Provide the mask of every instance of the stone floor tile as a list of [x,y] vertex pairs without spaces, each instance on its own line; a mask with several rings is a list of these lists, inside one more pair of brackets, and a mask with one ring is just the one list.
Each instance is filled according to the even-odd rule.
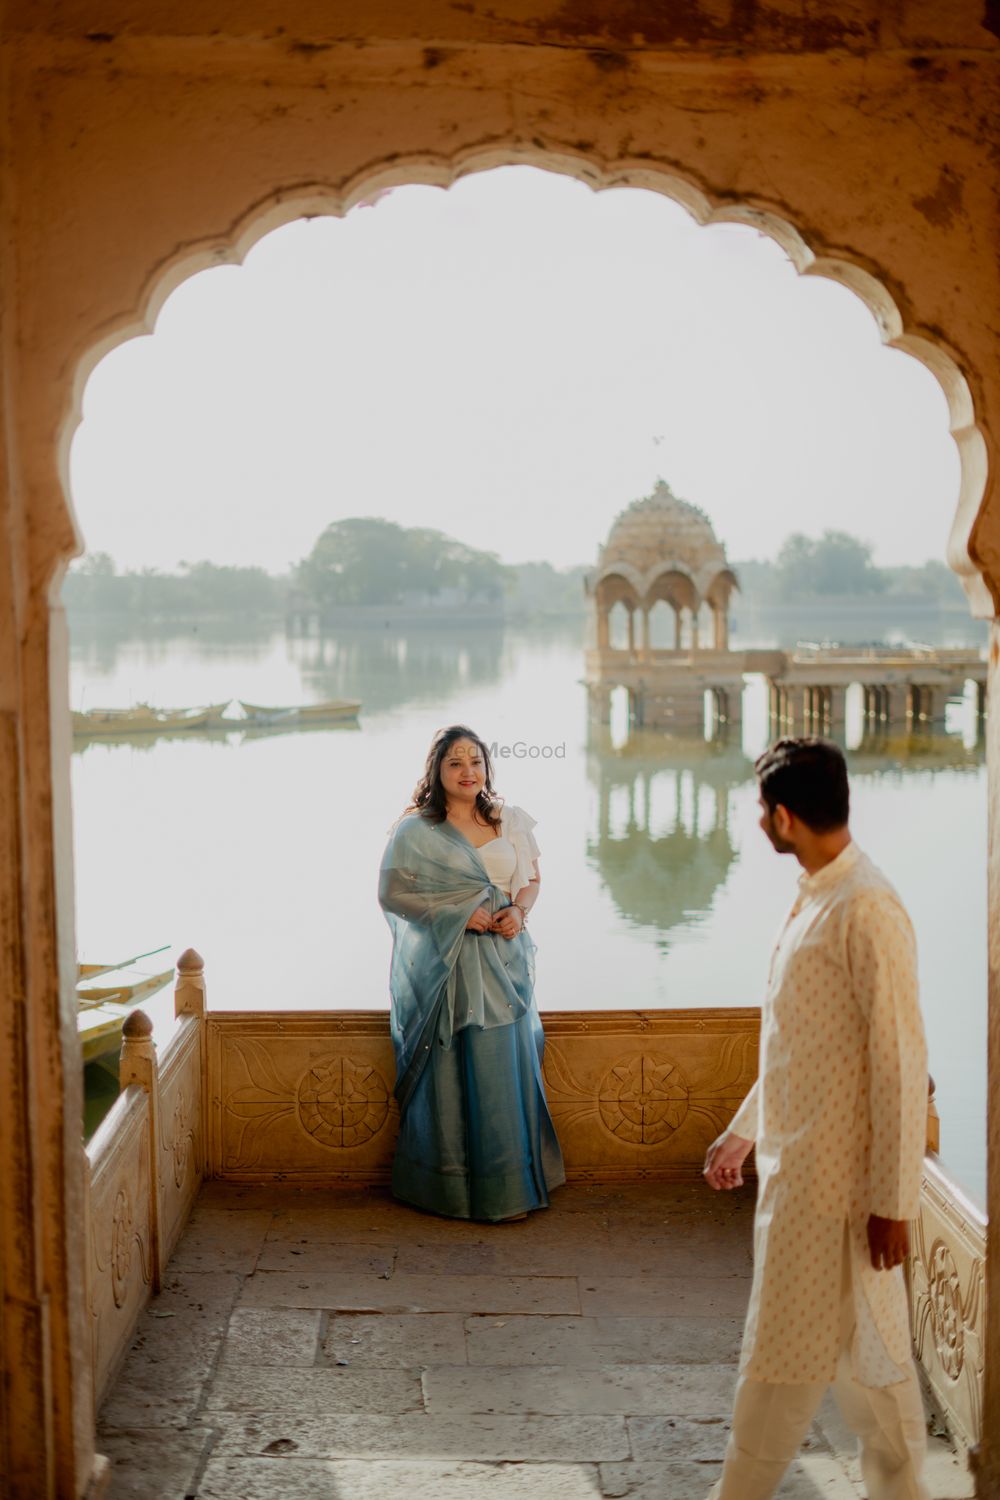
[[465,1360],[465,1320],[461,1314],[426,1313],[406,1315],[376,1314],[337,1314],[330,1317],[322,1352],[324,1360],[332,1362],[344,1360],[348,1367],[417,1369],[432,1364],[461,1365]]
[[[721,1462],[730,1429],[730,1415],[727,1411],[724,1417],[686,1418],[667,1416],[636,1416],[626,1418],[633,1457],[640,1462],[675,1462],[679,1460],[705,1459]],[[802,1445],[802,1453],[829,1452],[818,1430],[814,1429]]]
[[343,1244],[314,1243],[304,1236],[291,1240],[268,1239],[261,1252],[256,1267],[257,1271],[289,1271],[311,1275],[342,1274],[373,1274],[383,1276],[392,1272],[396,1254],[394,1247],[355,1242]]
[[737,1372],[733,1366],[613,1365],[598,1369],[551,1366],[529,1368],[499,1367],[429,1367],[422,1376],[426,1410],[432,1414],[453,1411],[512,1413],[661,1415],[729,1417]]
[[207,1467],[198,1492],[199,1500],[354,1500],[492,1500],[603,1500],[597,1469],[595,1465],[542,1463],[523,1464],[417,1461],[323,1461],[269,1458],[265,1459],[213,1459]]
[[182,1500],[194,1493],[197,1473],[214,1436],[209,1429],[197,1428],[183,1432],[143,1429],[110,1431],[99,1428],[96,1441],[97,1451],[108,1459],[111,1467],[110,1500]]
[[678,1278],[657,1276],[623,1277],[580,1277],[580,1310],[586,1316],[666,1316],[673,1315],[700,1316],[710,1318],[744,1316],[749,1299],[750,1279],[732,1277]]
[[226,1270],[191,1271],[181,1272],[173,1259],[164,1273],[162,1290],[151,1305],[161,1312],[168,1311],[178,1312],[183,1308],[196,1313],[219,1311],[228,1312],[234,1304],[242,1283],[242,1276]]
[[332,1367],[306,1370],[262,1368],[242,1365],[219,1367],[206,1396],[205,1410],[292,1412],[301,1416],[349,1413],[391,1414],[422,1410],[423,1404],[419,1372],[403,1370],[369,1370]]
[[[603,1500],[704,1500],[721,1471],[721,1463],[696,1462],[603,1464],[600,1468]],[[859,1496],[833,1458],[826,1454],[816,1454],[795,1464],[776,1493],[775,1500],[859,1500]]]
[[250,1274],[254,1269],[273,1216],[269,1209],[254,1209],[236,1211],[228,1205],[203,1204],[200,1198],[169,1265],[170,1273],[225,1271]]
[[180,1353],[172,1360],[150,1364],[142,1354],[127,1357],[100,1410],[100,1423],[106,1429],[185,1428],[194,1420],[214,1364],[214,1359],[193,1361]]
[[220,1435],[212,1455],[220,1458],[280,1455],[299,1458],[418,1459],[440,1462],[453,1459],[484,1461],[591,1463],[626,1459],[630,1450],[624,1420],[620,1417],[446,1415],[408,1414],[393,1417],[365,1415],[306,1417],[267,1412],[244,1416],[219,1412],[213,1423]]
[[472,1365],[567,1365],[591,1369],[610,1364],[681,1363],[691,1364],[736,1362],[744,1329],[742,1319],[711,1319],[692,1317],[643,1318],[534,1316],[499,1318],[484,1315],[465,1319],[467,1358]]
[[374,1185],[348,1184],[316,1186],[308,1183],[271,1183],[247,1184],[210,1179],[203,1184],[197,1205],[217,1205],[238,1211],[260,1209],[275,1213],[291,1211],[298,1207],[312,1205],[332,1207],[358,1206],[389,1196],[387,1190]]
[[599,1465],[602,1500],[704,1500],[721,1471],[721,1464],[692,1461],[678,1463],[620,1463]]
[[317,1361],[323,1313],[317,1309],[304,1310],[284,1309],[278,1310],[238,1307],[231,1314],[222,1351],[223,1362],[229,1364],[244,1363],[257,1366],[294,1367],[313,1366]]
[[[651,1243],[642,1238],[623,1242],[621,1236],[600,1230],[579,1243],[567,1242],[567,1237],[542,1240],[518,1237],[493,1237],[488,1244],[402,1242],[398,1248],[396,1274],[469,1274],[556,1275],[565,1273],[568,1252],[572,1254],[574,1272],[581,1277],[613,1277],[646,1275],[689,1276],[751,1276],[752,1268],[748,1247],[740,1239],[707,1247],[685,1242]],[[261,1268],[270,1267],[270,1260],[260,1259]]]
[[423,1276],[393,1276],[387,1279],[377,1276],[324,1274],[306,1275],[295,1272],[258,1272],[244,1285],[241,1306],[270,1307],[320,1307],[335,1311],[549,1313],[575,1313],[580,1310],[577,1282],[573,1277]]
[[320,1201],[299,1203],[276,1211],[268,1238],[286,1241],[304,1238],[315,1244],[369,1243],[397,1245],[418,1235],[422,1241],[478,1240],[491,1226],[424,1213],[391,1199],[385,1200],[373,1199],[367,1202],[355,1202],[341,1206]]
[[729,1418],[720,1416],[701,1419],[682,1418],[670,1416],[639,1416],[626,1418],[633,1458],[640,1462],[722,1461],[730,1428]]
[[968,1500],[975,1495],[975,1482],[966,1460],[953,1448],[948,1440],[940,1435],[929,1439],[925,1473],[929,1490],[934,1500]]

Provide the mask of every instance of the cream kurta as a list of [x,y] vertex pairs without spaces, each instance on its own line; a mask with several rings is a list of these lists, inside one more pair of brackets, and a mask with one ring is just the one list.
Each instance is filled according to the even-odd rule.
[[884,1386],[903,1379],[911,1349],[903,1269],[876,1271],[871,1265],[866,1235],[868,1215],[908,1221],[917,1215],[926,1124],[927,1090],[926,1046],[918,1001],[915,942],[909,918],[892,886],[854,843],[814,876],[805,876],[774,950],[762,1018],[759,1079],[730,1125],[732,1131],[755,1142],[759,1183],[754,1235],[755,1268],[741,1360],[741,1371],[753,1380],[785,1384],[833,1380],[839,1352],[841,1267],[845,1220],[849,1227],[857,1325],[852,1353],[855,1378],[867,1386]]

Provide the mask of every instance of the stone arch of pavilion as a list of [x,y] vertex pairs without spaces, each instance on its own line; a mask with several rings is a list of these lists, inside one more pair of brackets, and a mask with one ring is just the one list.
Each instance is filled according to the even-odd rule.
[[[11,0],[0,18],[0,68],[6,103],[0,122],[0,315],[3,484],[0,488],[0,803],[7,855],[0,870],[0,1021],[8,1041],[0,1103],[0,1175],[6,1197],[0,1244],[5,1309],[0,1462],[14,1491],[43,1499],[84,1496],[95,1482],[92,1387],[83,1292],[83,1195],[73,913],[66,638],[57,588],[80,543],[69,497],[68,454],[88,374],[115,344],[148,331],[169,291],[200,268],[241,258],[262,234],[304,214],[339,213],[386,186],[420,182],[445,186],[466,172],[519,162],[570,174],[598,189],[633,185],[666,193],[701,223],[742,222],[775,238],[801,273],[839,281],[865,301],[884,342],[919,359],[940,382],[962,471],[948,554],[978,615],[992,619],[1000,602],[1000,488],[987,482],[1000,424],[1000,364],[990,308],[999,296],[994,259],[998,168],[986,101],[1000,90],[1000,44],[980,5],[964,0],[937,13],[858,0],[849,17],[794,15],[765,4],[724,17],[712,6],[592,13],[501,3],[487,14],[430,0],[389,0],[374,19],[350,4],[324,13],[295,0],[282,7],[280,27],[265,0],[249,0],[238,15],[212,0],[166,12],[126,0],[101,8]],[[992,1235],[987,1277],[991,1288],[979,1494],[1000,1496],[1000,1253]],[[991,1105],[990,1210],[1000,1223],[1000,1106]],[[1000,849],[991,856],[990,931],[1000,945]],[[991,809],[1000,786],[1000,728],[990,729]],[[1000,993],[990,992],[995,1069],[1000,1058]]]
[[[173,247],[145,270],[132,306],[117,309],[76,351],[57,440],[62,491],[74,533],[73,547],[53,562],[61,570],[83,547],[73,514],[69,467],[69,446],[82,418],[83,395],[88,378],[102,358],[123,342],[152,333],[160,310],[175,288],[200,271],[222,264],[241,264],[251,249],[270,232],[298,219],[320,216],[340,217],[391,187],[425,185],[446,188],[467,174],[515,164],[530,165],[584,181],[596,191],[632,186],[658,192],[684,208],[699,225],[742,224],[756,229],[783,248],[798,273],[829,279],[851,290],[871,312],[883,344],[911,355],[934,375],[947,401],[950,431],[961,461],[961,486],[947,556],[978,613],[986,607],[973,532],[986,489],[987,467],[985,445],[967,380],[941,337],[935,339],[904,323],[903,311],[891,295],[890,281],[844,253],[826,251],[818,234],[811,245],[790,219],[769,209],[708,193],[693,175],[630,160],[605,161],[571,152],[493,147],[443,156],[416,154],[369,165],[341,182],[283,183],[249,206],[228,226],[209,229],[198,242]],[[1000,579],[992,598],[1000,599]]]

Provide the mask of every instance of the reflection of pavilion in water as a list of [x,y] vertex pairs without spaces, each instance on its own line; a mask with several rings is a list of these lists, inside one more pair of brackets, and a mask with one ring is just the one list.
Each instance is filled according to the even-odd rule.
[[621,752],[614,749],[607,729],[592,725],[588,747],[588,776],[597,791],[597,830],[588,835],[587,858],[597,868],[619,911],[630,921],[666,932],[696,922],[710,907],[738,855],[730,835],[731,789],[753,780],[752,763],[741,751],[700,742],[672,743],[655,734],[635,732]]
[[[703,740],[669,738],[655,731],[633,730],[625,744],[616,748],[607,725],[590,725],[587,750],[588,779],[597,791],[596,827],[588,833],[587,858],[600,875],[619,912],[632,923],[666,932],[696,924],[710,909],[739,855],[730,833],[732,791],[754,782],[753,759],[737,748]],[[868,781],[947,772],[976,772],[984,762],[983,746],[966,747],[956,735],[939,733],[920,736],[867,736],[848,756],[851,779]]]

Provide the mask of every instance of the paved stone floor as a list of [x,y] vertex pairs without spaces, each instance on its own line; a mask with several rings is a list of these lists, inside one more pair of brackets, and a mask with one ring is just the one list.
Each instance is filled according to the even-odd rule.
[[[130,1497],[212,1500],[479,1500],[703,1500],[720,1468],[750,1273],[751,1196],[650,1183],[620,1187],[577,1185],[557,1191],[551,1209],[510,1225],[482,1227],[409,1211],[381,1189],[330,1191],[207,1185],[101,1414],[100,1449],[113,1462],[112,1500]],[[826,1407],[780,1493],[783,1500],[859,1500],[849,1439]],[[940,1437],[932,1442],[932,1500],[949,1500],[972,1493],[962,1465]]]

